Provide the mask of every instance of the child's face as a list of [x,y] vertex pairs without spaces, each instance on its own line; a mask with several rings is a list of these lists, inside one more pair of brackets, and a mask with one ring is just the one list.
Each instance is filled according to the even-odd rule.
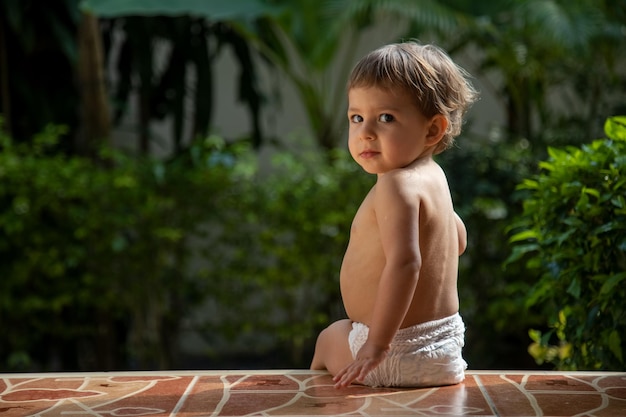
[[432,143],[432,124],[434,119],[427,119],[421,112],[410,95],[405,91],[398,89],[393,90],[374,87],[358,87],[348,90],[349,148],[351,155],[360,166],[368,173],[382,174],[391,170],[405,167],[422,156],[432,153],[437,142]]

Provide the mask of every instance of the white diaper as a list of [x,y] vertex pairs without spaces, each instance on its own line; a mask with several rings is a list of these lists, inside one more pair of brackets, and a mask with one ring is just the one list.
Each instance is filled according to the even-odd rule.
[[[392,341],[387,358],[376,368],[367,375],[363,383],[369,386],[417,387],[450,385],[459,383],[464,380],[464,374],[467,364],[462,357],[465,327],[460,315],[457,313],[449,317],[420,324],[399,330]],[[349,345],[354,358],[367,339],[369,330],[367,325],[357,322],[352,323],[353,328],[349,335]]]

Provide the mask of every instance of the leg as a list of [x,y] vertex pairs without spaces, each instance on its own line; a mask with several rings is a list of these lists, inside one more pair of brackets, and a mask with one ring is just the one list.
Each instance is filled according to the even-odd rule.
[[348,342],[348,336],[352,328],[352,322],[346,319],[335,322],[322,331],[318,337],[313,358],[311,365],[311,370],[327,370],[333,375],[335,375],[346,366],[354,360]]

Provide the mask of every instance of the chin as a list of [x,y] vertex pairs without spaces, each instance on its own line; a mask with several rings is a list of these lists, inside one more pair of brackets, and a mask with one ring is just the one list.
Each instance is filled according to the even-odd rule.
[[361,166],[362,168],[366,173],[371,174],[378,174],[382,173],[382,171],[377,169],[370,168],[364,167],[362,164]]

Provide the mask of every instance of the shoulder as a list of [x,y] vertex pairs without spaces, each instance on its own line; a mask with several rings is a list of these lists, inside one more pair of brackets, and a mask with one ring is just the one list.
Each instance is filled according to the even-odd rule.
[[429,191],[434,183],[439,183],[445,175],[439,165],[430,158],[422,160],[418,160],[406,167],[392,170],[379,176],[377,182],[377,186],[383,192],[393,192],[402,195],[406,194],[413,197],[418,197]]
[[398,169],[386,173],[380,176],[376,182],[374,200],[377,207],[402,204],[410,206],[419,205],[423,187],[419,185],[424,179],[420,178],[420,174],[412,170],[402,169]]
[[449,200],[449,191],[446,177],[442,168],[434,161],[430,160],[412,164],[406,168],[394,170],[379,176],[376,186],[376,196],[375,200],[377,205],[394,204],[402,203],[406,205],[418,208],[423,205],[437,207],[442,207],[443,200]]

